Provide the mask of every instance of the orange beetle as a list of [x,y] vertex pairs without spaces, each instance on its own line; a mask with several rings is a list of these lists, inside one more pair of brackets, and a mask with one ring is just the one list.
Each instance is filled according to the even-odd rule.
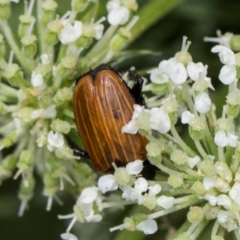
[[73,107],[76,125],[86,150],[74,149],[74,152],[79,155],[85,157],[89,156],[95,169],[100,172],[105,173],[113,170],[112,162],[124,165],[137,159],[147,160],[147,153],[145,148],[147,141],[144,137],[138,134],[130,134],[122,133],[122,127],[128,123],[131,119],[133,114],[133,105],[136,104],[144,105],[144,100],[141,94],[143,79],[134,72],[129,70],[129,77],[136,81],[132,89],[129,88],[117,71],[107,65],[103,65],[81,76],[76,82],[73,98]]

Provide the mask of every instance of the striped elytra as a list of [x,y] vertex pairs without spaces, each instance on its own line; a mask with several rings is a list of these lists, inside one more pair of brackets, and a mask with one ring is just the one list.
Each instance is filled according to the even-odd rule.
[[147,160],[147,155],[145,147],[147,143],[147,140],[139,134],[134,134],[134,135],[121,132],[123,126],[127,124],[131,120],[133,113],[133,106],[136,102],[130,90],[122,78],[116,71],[109,67],[104,67],[91,71],[79,78],[74,91],[73,100],[73,107],[76,125],[85,147],[94,167],[97,171],[105,173],[110,171],[113,169],[112,162],[119,161],[124,165],[137,159]]

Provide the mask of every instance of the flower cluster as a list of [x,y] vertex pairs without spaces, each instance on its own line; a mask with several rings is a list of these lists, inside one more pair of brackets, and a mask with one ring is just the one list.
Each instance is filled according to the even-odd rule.
[[[37,5],[37,21],[33,13],[34,0],[25,5],[24,13],[21,17],[16,36],[7,21],[10,16],[11,8],[10,0],[0,0],[0,26],[1,30],[0,41],[1,92],[0,101],[0,149],[3,153],[0,157],[0,183],[8,178],[21,179],[18,196],[20,200],[19,216],[23,215],[34,193],[35,181],[34,172],[41,176],[44,186],[43,195],[47,197],[47,210],[51,209],[53,200],[62,201],[57,197],[60,191],[71,189],[77,200],[72,213],[59,219],[72,219],[66,231],[60,237],[65,240],[77,240],[76,236],[70,232],[75,222],[98,222],[102,220],[106,208],[118,208],[129,205],[142,206],[136,214],[125,217],[123,223],[117,226],[111,226],[110,231],[121,230],[140,231],[147,235],[155,233],[158,229],[158,218],[182,209],[188,209],[187,220],[172,238],[176,240],[198,239],[206,226],[213,222],[211,240],[223,240],[225,231],[235,234],[236,239],[240,239],[240,160],[239,121],[240,91],[238,87],[240,60],[239,45],[240,37],[231,33],[222,34],[217,32],[218,38],[206,38],[204,40],[219,43],[211,49],[213,53],[217,53],[223,65],[218,78],[228,89],[226,100],[220,117],[216,115],[216,107],[209,93],[215,91],[207,72],[208,66],[200,62],[195,62],[189,51],[190,43],[184,36],[181,50],[168,60],[162,60],[157,67],[145,73],[150,78],[143,87],[143,91],[146,95],[146,106],[134,105],[132,119],[122,129],[122,134],[142,134],[147,140],[147,158],[156,169],[155,180],[147,180],[141,175],[145,159],[132,159],[125,167],[118,167],[113,163],[114,173],[101,176],[96,181],[97,175],[85,162],[78,162],[67,139],[79,140],[72,111],[73,79],[96,66],[114,59],[126,45],[131,37],[131,29],[139,18],[134,15],[138,8],[136,0],[109,0],[106,6],[107,15],[99,18],[91,11],[97,1],[71,0],[71,9],[62,16],[57,15],[57,1],[51,0],[40,1]],[[181,136],[185,128],[188,128],[190,142],[186,142]],[[9,44],[11,51],[7,51]]]

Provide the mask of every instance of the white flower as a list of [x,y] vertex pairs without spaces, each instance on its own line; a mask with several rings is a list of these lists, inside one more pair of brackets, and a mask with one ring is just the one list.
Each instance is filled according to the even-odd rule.
[[191,62],[187,65],[187,69],[189,77],[195,82],[200,80],[205,81],[208,83],[208,87],[214,90],[214,89],[211,83],[211,79],[207,77],[206,78],[207,72],[207,65],[204,66],[201,62],[197,63]]
[[217,219],[219,223],[224,223],[231,220],[231,218],[228,212],[221,210],[218,212]]
[[160,192],[162,188],[159,184],[154,184],[156,185],[150,186],[148,187],[149,191],[149,193],[148,191],[149,196],[156,196],[159,192],[160,194]]
[[219,75],[219,78],[222,83],[228,85],[232,83],[236,78],[236,69],[235,64],[236,66],[236,60],[234,52],[230,49],[224,46],[218,45],[212,48],[212,52],[217,53],[219,53],[220,61],[224,64],[225,64],[222,68]]
[[53,148],[58,148],[63,147],[64,143],[64,139],[62,134],[57,132],[55,134],[52,130],[50,131],[49,131],[47,139],[48,141],[48,146],[47,146],[50,151],[52,151],[55,149]]
[[140,177],[135,181],[134,188],[138,193],[142,193],[147,191],[148,187],[148,183],[146,179],[142,177]]
[[234,184],[230,191],[229,190],[229,195],[234,202],[240,206],[240,183],[234,183]]
[[130,162],[126,165],[126,169],[128,173],[132,175],[136,175],[140,173],[142,171],[143,167],[143,161],[141,160],[136,160],[132,162]]
[[238,143],[238,138],[239,138],[238,136],[231,133],[227,133],[227,134],[222,130],[220,130],[215,134],[214,139],[215,144],[219,147],[225,147],[227,146],[236,147]]
[[145,232],[143,233],[147,235],[155,233],[158,229],[156,221],[152,219],[148,219],[144,221],[143,221],[136,226],[136,229],[139,231]]
[[195,99],[195,107],[198,112],[202,113],[206,113],[210,110],[211,104],[211,100],[208,95],[208,94],[204,92],[200,92],[202,93],[199,93]]
[[[119,184],[117,180],[116,181],[116,176],[111,174],[107,174],[109,175],[105,175],[99,178],[98,183],[98,187],[102,193],[106,193],[108,191],[112,191],[116,190],[119,186]],[[127,175],[136,175],[140,173],[142,171],[143,167],[143,161],[141,160],[136,160],[132,162],[130,162],[126,165],[125,172],[126,175],[123,175],[123,177]],[[114,171],[116,172],[118,169]]]
[[167,75],[159,71],[160,70],[156,68],[149,72],[150,74],[150,79],[153,83],[158,84],[163,84],[169,82],[169,79]]
[[97,187],[90,187],[83,189],[83,190],[77,201],[78,204],[85,203],[83,204],[88,204],[93,202],[97,199],[99,190]]
[[167,209],[171,208],[174,204],[174,199],[175,201],[174,197],[168,197],[163,195],[161,196],[157,199],[157,204],[165,209]]
[[37,87],[43,87],[44,85],[44,81],[42,75],[39,73],[35,73],[37,72],[33,71],[31,77],[31,85],[32,83],[33,87],[39,88]]
[[213,42],[219,43],[219,44],[227,47],[230,48],[230,41],[233,35],[233,34],[228,32],[223,35],[222,35],[221,31],[218,30],[217,32],[217,36],[219,37],[206,37],[205,36],[204,41]]
[[191,169],[197,165],[200,161],[200,157],[198,156],[196,156],[192,158],[189,157],[187,158],[188,164]]
[[78,240],[76,236],[68,232],[61,234],[61,238],[64,240]]
[[113,175],[111,174],[107,174],[109,175],[105,175],[99,178],[98,183],[98,187],[103,194],[104,194],[108,191],[112,191],[117,189],[118,187],[118,185]]
[[207,177],[209,176],[205,177],[204,177],[203,181],[203,185],[206,191],[210,190],[212,188],[216,185],[216,180],[212,177]]
[[50,60],[49,62],[49,58],[47,54],[42,54],[40,57],[41,61],[43,65],[49,64]]
[[209,202],[211,206],[216,206],[217,200],[218,199],[214,196],[210,194],[206,194],[205,197],[206,201],[207,199],[208,201]]
[[122,25],[126,23],[128,21],[130,14],[130,13],[129,9],[123,6],[120,6],[117,4],[111,6],[111,9],[109,8],[108,7],[109,11],[107,18],[109,23],[114,26],[118,25]]
[[139,129],[144,129],[142,130],[149,131],[150,129],[149,123],[150,121],[150,110],[144,108],[144,106],[139,106],[141,105],[134,104],[133,109],[134,107],[134,112],[132,118],[132,119],[129,123],[122,127],[122,133],[125,133],[136,134]]
[[163,107],[159,108],[152,108],[150,111],[151,116],[150,119],[150,124],[151,128],[158,131],[163,134],[168,132],[169,131],[171,127],[171,123],[170,119],[168,115],[163,109]]
[[56,106],[55,105],[51,105],[46,108],[42,110],[44,111],[41,112],[41,117],[46,119],[51,118],[55,118],[57,114],[56,110]]
[[189,111],[187,110],[183,112],[181,116],[181,121],[184,125],[185,124],[187,123],[187,124],[194,118],[194,114],[193,114]]
[[59,34],[59,38],[62,44],[67,44],[71,43],[75,41],[81,36],[82,32],[82,22],[78,21],[74,21],[73,26],[70,24],[68,20],[64,20],[62,21],[63,27]]
[[222,206],[226,209],[230,209],[231,205],[231,201],[228,196],[224,194],[219,194],[221,195],[217,196],[217,205]]

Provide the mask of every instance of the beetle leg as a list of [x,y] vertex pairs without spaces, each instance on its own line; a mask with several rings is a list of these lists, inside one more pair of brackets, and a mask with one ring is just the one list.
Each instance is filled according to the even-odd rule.
[[138,104],[143,105],[145,106],[145,102],[143,97],[142,94],[142,87],[144,82],[143,78],[138,75],[135,71],[129,70],[128,73],[129,78],[135,81],[135,82],[134,86],[130,89],[130,91],[132,95]]
[[85,158],[89,158],[89,156],[87,152],[81,149],[77,148],[74,147],[73,150],[74,155],[79,156]]

